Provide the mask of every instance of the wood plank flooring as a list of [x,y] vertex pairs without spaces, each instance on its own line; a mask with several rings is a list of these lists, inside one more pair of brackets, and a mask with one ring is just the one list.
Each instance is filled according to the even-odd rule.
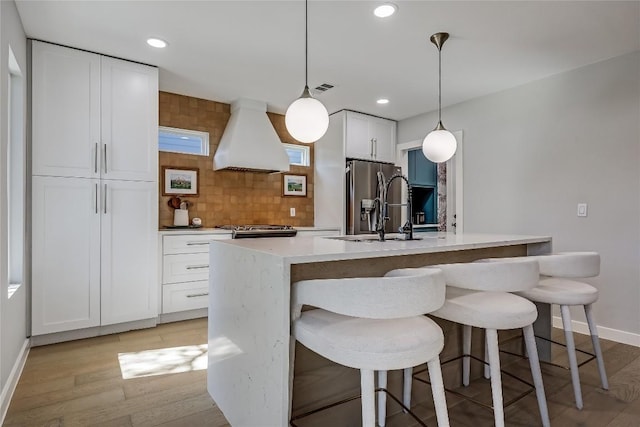
[[[40,347],[32,349],[8,411],[4,426],[44,426],[48,427],[77,426],[125,427],[129,426],[220,427],[229,425],[206,391],[206,370],[201,370],[128,379],[124,380],[117,354],[207,343],[207,327],[206,318],[187,321],[160,325],[154,328]],[[605,362],[610,384],[610,391],[601,390],[596,364],[592,361],[580,368],[585,409],[578,411],[574,406],[569,372],[555,367],[542,367],[552,425],[562,427],[640,427],[640,348],[602,340]],[[492,413],[448,393],[449,414],[452,426],[488,427],[493,425]],[[505,410],[507,426],[526,427],[540,425],[537,404],[534,393]],[[473,382],[464,392],[490,401],[490,389],[487,381],[481,379]],[[415,410],[429,426],[436,426],[430,395],[425,403],[415,406]],[[407,414],[396,414],[387,420],[388,427],[409,427],[417,425]],[[526,378],[530,376],[527,362],[515,360],[508,369]],[[300,422],[300,426],[327,425],[322,414]],[[504,377],[505,399],[522,387]],[[589,337],[575,334],[578,348],[590,350]],[[566,362],[564,348],[554,346],[554,356],[561,364]],[[414,393],[429,393],[428,386],[414,381]],[[336,411],[346,410],[359,411],[359,401],[355,401]],[[510,356],[502,355],[503,361]]]

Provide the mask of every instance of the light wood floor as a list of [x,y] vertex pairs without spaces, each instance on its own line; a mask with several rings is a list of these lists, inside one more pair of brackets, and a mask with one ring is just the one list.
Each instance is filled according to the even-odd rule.
[[[123,379],[117,354],[206,343],[206,318],[161,325],[155,328],[35,348],[31,352],[11,403],[4,426],[167,426],[220,427],[229,425],[206,391],[206,370],[128,379]],[[543,374],[552,425],[562,427],[640,427],[640,348],[633,347],[602,340],[605,361],[610,384],[610,391],[600,390],[597,370],[594,361],[580,368],[585,408],[579,412],[573,405],[573,394],[568,371],[543,365]],[[488,427],[493,425],[491,412],[448,394],[449,413],[452,426]],[[531,394],[506,410],[505,417],[507,426],[539,426],[539,418],[535,395]],[[486,380],[477,380],[464,392],[490,400],[490,389]],[[409,427],[417,424],[404,413],[388,418],[387,427]],[[429,426],[436,426],[432,408],[428,403],[413,408]],[[518,361],[509,366],[509,370],[528,378],[528,364]],[[577,346],[588,350],[591,346],[588,337],[576,335]],[[301,425],[322,425],[322,414],[315,418],[309,416]],[[518,387],[514,382],[505,379],[505,398]],[[414,381],[414,389],[428,393],[428,386]],[[554,352],[562,362],[565,349],[559,348]],[[359,400],[351,404],[359,409]]]

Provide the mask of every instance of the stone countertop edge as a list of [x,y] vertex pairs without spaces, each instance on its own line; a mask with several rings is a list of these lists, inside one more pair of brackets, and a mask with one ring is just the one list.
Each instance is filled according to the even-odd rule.
[[460,234],[439,232],[433,233],[434,237],[411,241],[363,242],[351,242],[323,236],[287,238],[240,239],[218,240],[211,243],[230,245],[253,252],[262,253],[282,258],[286,263],[295,264],[372,258],[444,252],[505,246],[550,243],[553,239],[549,236],[511,235],[468,233]]
[[[160,235],[188,234],[219,234],[223,235],[226,234],[231,235],[231,230],[222,229],[218,228],[208,228],[203,227],[199,228],[175,228],[159,229],[158,231]],[[338,227],[293,227],[299,231],[339,231]]]

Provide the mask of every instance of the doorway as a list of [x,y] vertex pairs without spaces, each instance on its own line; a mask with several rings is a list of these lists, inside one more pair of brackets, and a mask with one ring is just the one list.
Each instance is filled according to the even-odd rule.
[[[463,204],[463,132],[461,130],[452,132],[456,139],[458,145],[455,155],[448,161],[444,163],[444,167],[439,167],[438,176],[438,229],[443,231],[454,232],[463,232],[464,227]],[[422,140],[415,140],[398,144],[396,150],[396,157],[398,166],[400,166],[404,175],[408,175],[409,155],[409,151],[422,148]],[[407,196],[406,188],[403,186],[403,192],[402,199],[405,200]],[[403,211],[402,223],[407,220]]]

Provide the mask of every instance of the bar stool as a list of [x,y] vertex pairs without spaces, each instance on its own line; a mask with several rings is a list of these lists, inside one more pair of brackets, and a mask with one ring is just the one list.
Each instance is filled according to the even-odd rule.
[[[440,307],[444,303],[445,284],[442,272],[437,269],[405,269],[393,272],[394,277],[356,278],[304,280],[292,284],[292,349],[296,341],[320,355],[339,364],[361,370],[362,426],[375,427],[375,403],[374,372],[401,369],[427,363],[431,377],[433,397],[439,426],[449,426],[439,356],[444,344],[443,332],[437,324],[423,315]],[[292,418],[291,425],[295,427],[294,421],[336,405],[332,404]],[[294,351],[291,351],[290,376],[292,391]],[[302,305],[310,305],[318,308],[302,312]],[[420,423],[424,425],[415,415],[411,414]],[[387,389],[378,389],[381,393]]]
[[[472,327],[484,328],[486,335],[486,351],[489,364],[495,427],[504,427],[504,413],[497,330],[521,329],[522,327],[543,426],[550,426],[549,417],[532,323],[537,319],[537,309],[533,303],[509,292],[526,290],[538,285],[539,271],[537,260],[526,259],[518,260],[472,263],[449,264],[435,266],[443,271],[447,285],[445,304],[430,315],[463,325],[463,386],[469,386],[470,358],[481,360],[471,356],[471,337]],[[412,369],[405,369],[404,376],[405,385],[404,394],[404,404],[409,407],[411,395]]]
[[569,279],[576,278],[584,278],[597,276],[600,272],[600,255],[595,252],[567,252],[555,254],[531,257],[539,262],[541,278],[537,287],[516,293],[534,302],[560,305],[561,314],[576,405],[577,409],[582,409],[583,405],[575,345],[573,336],[569,306],[583,306],[589,328],[595,354],[582,352],[591,356],[579,366],[596,358],[600,377],[603,389],[608,389],[608,382],[606,374],[596,325],[592,312],[592,305],[598,298],[598,289],[586,283]]

